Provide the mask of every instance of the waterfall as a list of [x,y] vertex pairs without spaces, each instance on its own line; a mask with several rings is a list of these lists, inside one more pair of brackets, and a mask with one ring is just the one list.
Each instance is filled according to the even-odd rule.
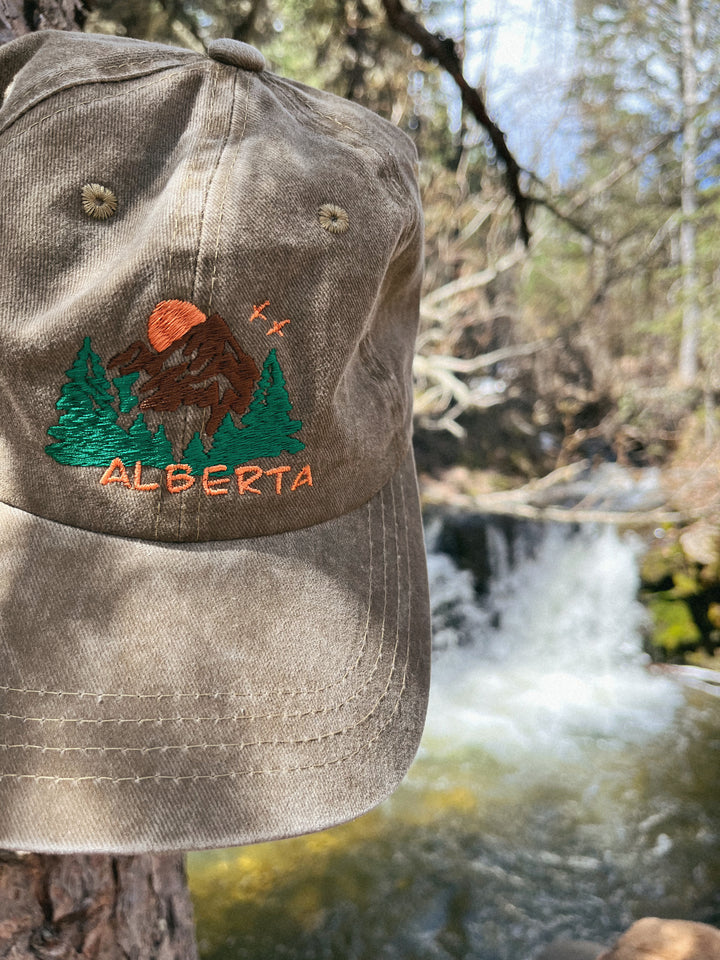
[[647,673],[649,659],[642,649],[642,633],[647,624],[645,611],[638,600],[637,541],[621,537],[614,527],[568,527],[551,524],[540,538],[534,524],[524,537],[522,523],[515,528],[511,542],[502,526],[486,518],[486,537],[493,570],[479,597],[472,571],[458,569],[451,557],[436,548],[442,534],[437,522],[428,528],[428,559],[436,649],[428,733],[437,747],[442,739],[449,745],[479,744],[499,760],[542,766],[551,759],[581,758],[585,750],[642,743],[669,728],[684,698],[680,689],[668,679]]
[[206,960],[336,960],[533,960],[556,937],[610,943],[641,915],[671,916],[720,924],[720,700],[698,692],[686,693],[666,677],[648,672],[642,638],[649,625],[637,596],[639,543],[612,528],[526,523],[500,517],[438,517],[427,526],[435,651],[428,722],[418,757],[401,787],[374,812],[322,834],[191,857],[200,938]]

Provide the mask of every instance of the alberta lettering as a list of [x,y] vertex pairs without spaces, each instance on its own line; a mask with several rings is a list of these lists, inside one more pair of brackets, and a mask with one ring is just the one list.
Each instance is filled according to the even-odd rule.
[[[248,493],[259,495],[266,493],[278,495],[294,492],[304,486],[313,486],[312,472],[309,463],[299,469],[284,465],[265,470],[257,465],[246,465],[238,466],[228,474],[228,467],[223,464],[208,466],[203,469],[201,474],[195,474],[188,463],[168,464],[164,469],[163,485],[170,494],[180,494],[199,484],[206,496],[211,497],[231,494],[244,495]],[[161,483],[143,475],[144,467],[142,461],[136,461],[133,468],[128,469],[121,458],[114,458],[100,478],[100,484],[106,487],[115,484],[132,491],[152,492],[160,489]]]

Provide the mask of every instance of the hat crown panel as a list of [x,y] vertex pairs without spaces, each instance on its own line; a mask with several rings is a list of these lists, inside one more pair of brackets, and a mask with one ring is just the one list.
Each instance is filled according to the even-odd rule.
[[[338,109],[339,122],[307,105],[306,93],[267,74],[238,73],[193,56],[186,67],[118,82],[73,87],[44,97],[0,134],[9,174],[0,187],[4,208],[27,211],[4,239],[12,253],[2,279],[1,321],[7,336],[9,362],[3,368],[0,498],[31,513],[89,529],[146,539],[201,540],[254,536],[303,527],[345,513],[371,498],[396,469],[409,444],[410,406],[409,371],[417,314],[420,250],[419,216],[413,183],[403,184],[367,124],[389,126],[364,110],[353,128],[344,102]],[[178,339],[176,355],[140,363],[132,382],[108,362],[139,342],[149,351],[147,322],[158,302],[185,301],[225,325],[196,329],[193,341]],[[108,448],[101,456],[87,439],[89,464],[75,462],[82,408],[73,408],[73,379],[87,337],[86,377],[102,367],[114,423],[98,427],[102,399],[93,399],[93,428]],[[102,223],[86,216],[78,198],[88,180],[109,187],[118,197],[117,213]],[[228,364],[239,350],[254,361],[253,413],[234,400]],[[348,228],[339,234],[322,229],[317,210],[330,202],[348,213]],[[187,489],[166,468],[189,460],[196,455]],[[147,452],[146,431],[162,441],[166,464]],[[199,349],[212,359],[211,375],[203,380],[196,361]],[[119,468],[104,485],[102,479],[114,459],[122,459],[129,486]],[[145,446],[126,442],[115,428],[142,436]],[[230,419],[219,442],[217,418],[225,411]],[[57,448],[72,434],[76,431],[67,456]],[[158,376],[165,393],[148,387]],[[255,429],[264,443],[249,443]]]

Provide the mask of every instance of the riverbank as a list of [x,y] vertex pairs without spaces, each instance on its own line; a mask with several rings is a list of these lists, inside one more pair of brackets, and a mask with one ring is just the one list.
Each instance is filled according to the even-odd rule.
[[642,542],[639,596],[647,610],[646,648],[654,661],[720,669],[720,442],[713,442],[690,425],[668,464],[637,469],[611,462],[594,463],[587,459],[564,465],[539,478],[524,478],[495,471],[456,466],[420,473],[422,501],[429,516],[445,511],[457,517],[480,515],[498,515],[519,520],[573,524],[610,524],[625,532],[629,530]]

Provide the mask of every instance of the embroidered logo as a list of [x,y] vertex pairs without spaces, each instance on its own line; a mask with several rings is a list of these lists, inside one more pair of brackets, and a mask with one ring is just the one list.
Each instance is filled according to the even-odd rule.
[[[253,470],[264,473],[259,467],[237,469],[254,460],[301,452],[305,445],[297,436],[304,424],[291,417],[292,406],[275,347],[269,350],[261,369],[240,346],[227,323],[217,314],[206,317],[194,304],[175,300],[159,302],[148,320],[148,343],[138,340],[103,364],[87,336],[69,370],[56,406],[60,414],[58,423],[47,430],[52,441],[44,450],[62,465],[105,468],[104,482],[119,482],[134,489],[157,489],[158,484],[140,482],[144,466],[167,470],[166,485],[171,493],[190,488],[195,476],[202,477],[205,493],[227,492],[222,474],[233,470],[251,492],[257,492],[248,481]],[[197,407],[203,411],[203,431],[196,431],[177,458],[162,422],[153,432],[145,419],[145,411],[172,412],[181,407]],[[127,428],[122,424],[135,410],[137,414]],[[135,483],[131,485],[128,473],[135,466]],[[251,320],[262,315],[257,307]],[[274,478],[279,488],[280,473]]]

